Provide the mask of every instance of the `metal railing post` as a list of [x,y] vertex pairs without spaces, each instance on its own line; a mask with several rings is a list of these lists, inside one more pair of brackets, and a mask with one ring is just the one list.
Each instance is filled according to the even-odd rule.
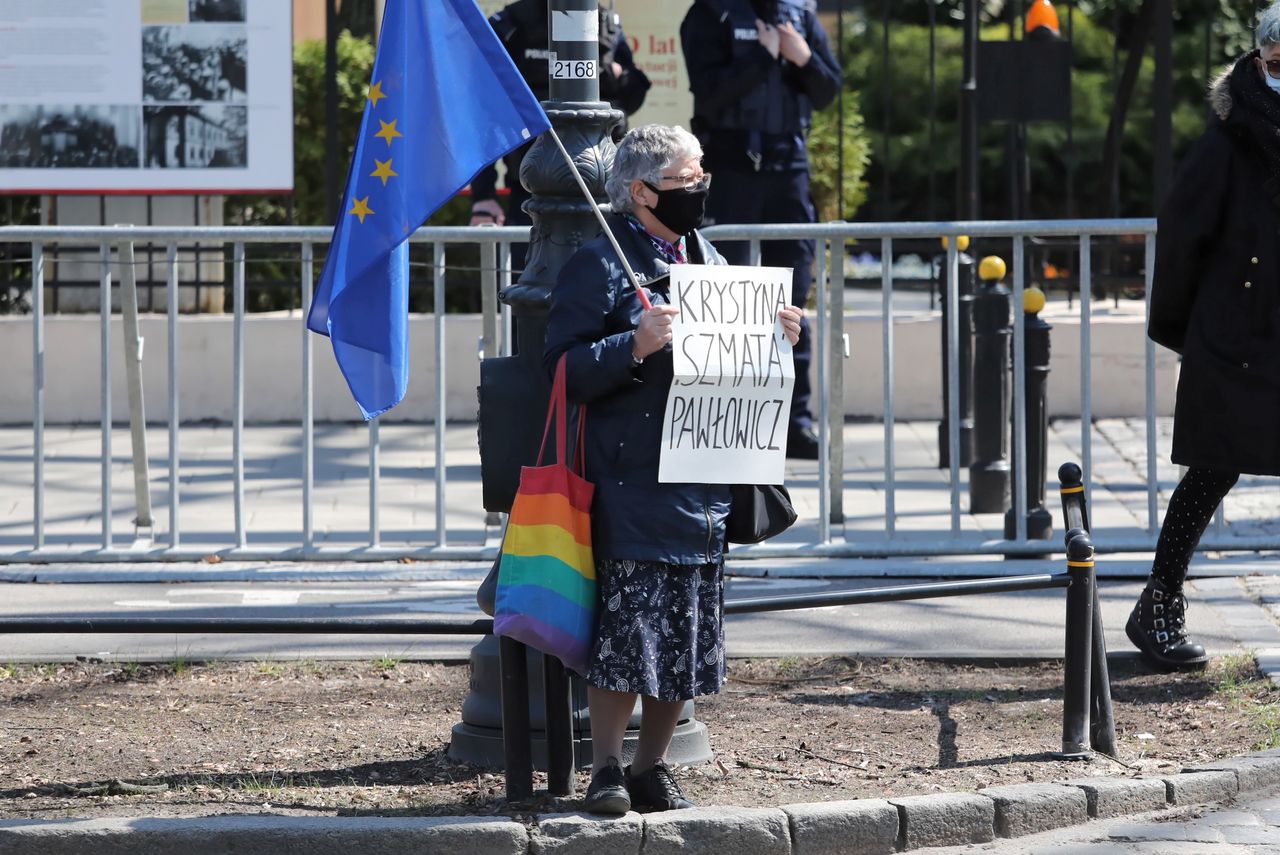
[[817,431],[819,443],[818,474],[818,539],[820,543],[831,543],[831,521],[829,511],[830,486],[831,482],[830,450],[832,439],[830,412],[830,400],[826,390],[830,388],[830,376],[832,356],[828,343],[834,333],[829,304],[829,268],[827,257],[831,247],[823,240],[817,253],[816,302],[818,318],[812,329],[814,337],[811,343],[811,350],[817,373],[817,388],[823,392],[817,396]]
[[953,536],[958,536],[960,529],[960,468],[963,455],[960,450],[960,360],[956,357],[959,350],[959,284],[957,239],[948,242],[946,257],[946,290],[943,302],[947,308],[946,348],[951,357],[947,360],[946,394],[944,398],[948,411],[946,415],[949,477],[950,483],[950,528]]
[[177,245],[171,241],[166,247],[166,291],[168,303],[167,309],[168,417],[169,500],[168,541],[170,549],[180,546],[180,425],[178,329],[179,303]]
[[33,322],[33,479],[33,547],[38,550],[44,548],[44,432],[45,402],[44,391],[45,381],[44,278],[44,258],[43,243],[32,242],[32,290],[31,294]]
[[[132,241],[123,241],[117,245],[117,259],[122,273],[120,290],[125,369],[128,400],[136,515],[133,521],[135,526],[135,546],[149,543],[154,525],[152,517],[142,369],[144,342],[140,332],[136,276],[134,265],[134,247]],[[141,529],[148,530],[144,536]]]
[[1012,471],[1012,509],[1014,513],[1014,539],[1018,542],[1027,541],[1027,498],[1026,480],[1027,464],[1027,417],[1026,382],[1027,374],[1025,328],[1026,314],[1023,310],[1025,294],[1025,281],[1024,236],[1018,235],[1013,238],[1013,280],[1012,309],[1014,325],[1013,338],[1013,352]]
[[[1092,332],[1091,328],[1092,276],[1091,239],[1087,233],[1080,236],[1079,271],[1080,311],[1081,407],[1081,468],[1086,472],[1092,472]],[[1090,493],[1090,484],[1084,484],[1086,501]]]
[[[1156,403],[1155,364],[1155,342],[1148,336],[1144,336],[1146,423],[1146,439],[1148,503],[1148,530],[1154,537],[1158,531],[1158,471],[1157,467],[1155,409]],[[1146,237],[1144,258],[1146,317],[1149,321],[1152,294],[1155,259],[1155,235],[1149,233]]]
[[480,359],[499,356],[498,344],[499,340],[497,249],[493,242],[484,242],[480,248],[480,262],[481,270],[480,281],[482,320],[482,332],[480,342]]
[[433,300],[436,367],[435,450],[434,472],[435,478],[435,495],[436,539],[437,545],[443,547],[447,543],[446,520],[446,414],[446,362],[445,319],[446,259],[444,243],[436,242],[434,246],[433,270],[434,274]]
[[233,299],[234,303],[233,326],[233,417],[232,432],[233,454],[233,493],[235,544],[236,548],[245,548],[247,541],[244,502],[244,479],[245,475],[243,442],[244,418],[245,345],[244,340],[245,308],[245,246],[243,242],[235,242],[233,252]]
[[304,550],[310,550],[314,544],[314,507],[313,496],[314,474],[313,349],[312,335],[306,327],[306,319],[310,313],[313,296],[314,270],[314,245],[310,242],[303,242],[301,253],[301,296],[303,324],[301,329],[302,343],[302,513],[303,528],[302,537]]
[[892,242],[890,238],[881,238],[881,267],[883,395],[885,530],[887,538],[892,539],[896,526],[896,472],[894,427],[895,423],[894,408],[894,316],[893,311]]
[[[500,356],[499,350],[498,271],[497,246],[493,241],[481,243],[480,250],[480,261],[481,271],[480,280],[482,319],[482,328],[478,351],[479,361]],[[487,512],[484,525],[495,527],[501,525],[501,514],[497,512]]]
[[112,475],[111,471],[112,457],[112,411],[111,388],[110,329],[112,307],[111,298],[112,278],[110,268],[110,246],[104,242],[100,248],[100,357],[101,491],[102,520],[101,537],[102,549],[109,550],[112,546],[113,537],[112,526]]
[[843,498],[845,477],[844,468],[844,429],[845,413],[844,390],[844,361],[848,356],[848,340],[844,330],[845,253],[843,238],[831,241],[830,282],[830,340],[829,388],[825,392],[830,396],[829,411],[830,446],[828,450],[830,473],[829,498],[829,519],[832,524],[844,524]]
[[368,423],[369,483],[369,544],[371,548],[380,548],[380,521],[379,517],[380,503],[380,441],[379,418],[372,418]]
[[[1051,326],[1039,316],[1045,302],[1043,293],[1035,288],[1025,289],[1022,308],[1023,375],[1022,390],[1023,417],[1020,431],[1015,423],[1014,429],[1022,437],[1023,455],[1015,463],[1012,473],[1015,483],[1021,487],[1025,509],[1019,530],[1017,511],[1012,507],[1004,516],[1004,534],[1007,539],[1048,540],[1052,535],[1052,515],[1045,507],[1048,430],[1047,390],[1050,367]],[[1020,529],[1024,537],[1016,538]]]
[[1063,724],[1062,751],[1057,755],[1062,759],[1085,759],[1091,756],[1089,734],[1092,639],[1095,592],[1094,557],[1093,545],[1086,533],[1080,532],[1067,544],[1067,566],[1072,580],[1067,590],[1064,675]]

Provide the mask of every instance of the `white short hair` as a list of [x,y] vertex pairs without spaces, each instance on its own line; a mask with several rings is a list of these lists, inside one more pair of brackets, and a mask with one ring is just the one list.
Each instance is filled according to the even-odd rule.
[[1277,2],[1273,2],[1260,13],[1255,31],[1255,36],[1259,47],[1280,43],[1280,0]]
[[675,162],[687,158],[701,159],[703,153],[700,143],[690,132],[681,127],[651,124],[630,129],[618,145],[612,171],[606,182],[605,188],[614,213],[625,213],[635,209],[629,188],[634,180],[642,180],[657,185],[660,180],[661,172]]

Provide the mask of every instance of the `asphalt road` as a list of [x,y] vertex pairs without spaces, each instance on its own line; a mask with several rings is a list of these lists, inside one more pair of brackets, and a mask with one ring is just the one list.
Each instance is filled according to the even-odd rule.
[[[1063,654],[1064,592],[1060,589],[730,616],[726,628],[728,652],[732,657],[843,654],[926,657],[1055,658]],[[479,578],[474,577],[423,581],[344,581],[105,582],[92,584],[0,584],[1,616],[284,617],[480,618],[474,597]],[[249,634],[159,635],[131,634],[7,635],[0,644],[0,661],[61,661],[81,656],[124,661],[323,658],[352,659],[383,657],[441,660],[465,659],[476,638],[464,636],[325,636]],[[1202,580],[1207,594],[1192,598],[1191,627],[1214,653],[1280,645],[1276,640],[1250,638],[1239,627],[1275,628],[1234,579]],[[920,580],[864,579],[838,580],[730,578],[727,599],[792,594],[909,583]],[[1137,582],[1113,582],[1100,585],[1109,648],[1114,651],[1128,650],[1122,624],[1140,587]]]

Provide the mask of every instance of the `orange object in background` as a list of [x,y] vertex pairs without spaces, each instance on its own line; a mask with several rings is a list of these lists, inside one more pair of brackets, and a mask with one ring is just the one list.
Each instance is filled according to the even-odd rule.
[[1025,33],[1031,33],[1042,26],[1056,35],[1061,35],[1060,23],[1057,13],[1050,0],[1034,0],[1027,12],[1025,26]]

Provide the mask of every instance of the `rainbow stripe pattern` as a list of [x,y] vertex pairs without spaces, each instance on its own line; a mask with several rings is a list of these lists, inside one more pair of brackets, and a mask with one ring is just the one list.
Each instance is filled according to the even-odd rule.
[[557,656],[567,667],[584,673],[593,636],[596,586],[592,548],[590,510],[595,487],[563,464],[522,468],[519,488],[509,517],[500,561],[494,620],[494,634],[518,640],[546,654]]

